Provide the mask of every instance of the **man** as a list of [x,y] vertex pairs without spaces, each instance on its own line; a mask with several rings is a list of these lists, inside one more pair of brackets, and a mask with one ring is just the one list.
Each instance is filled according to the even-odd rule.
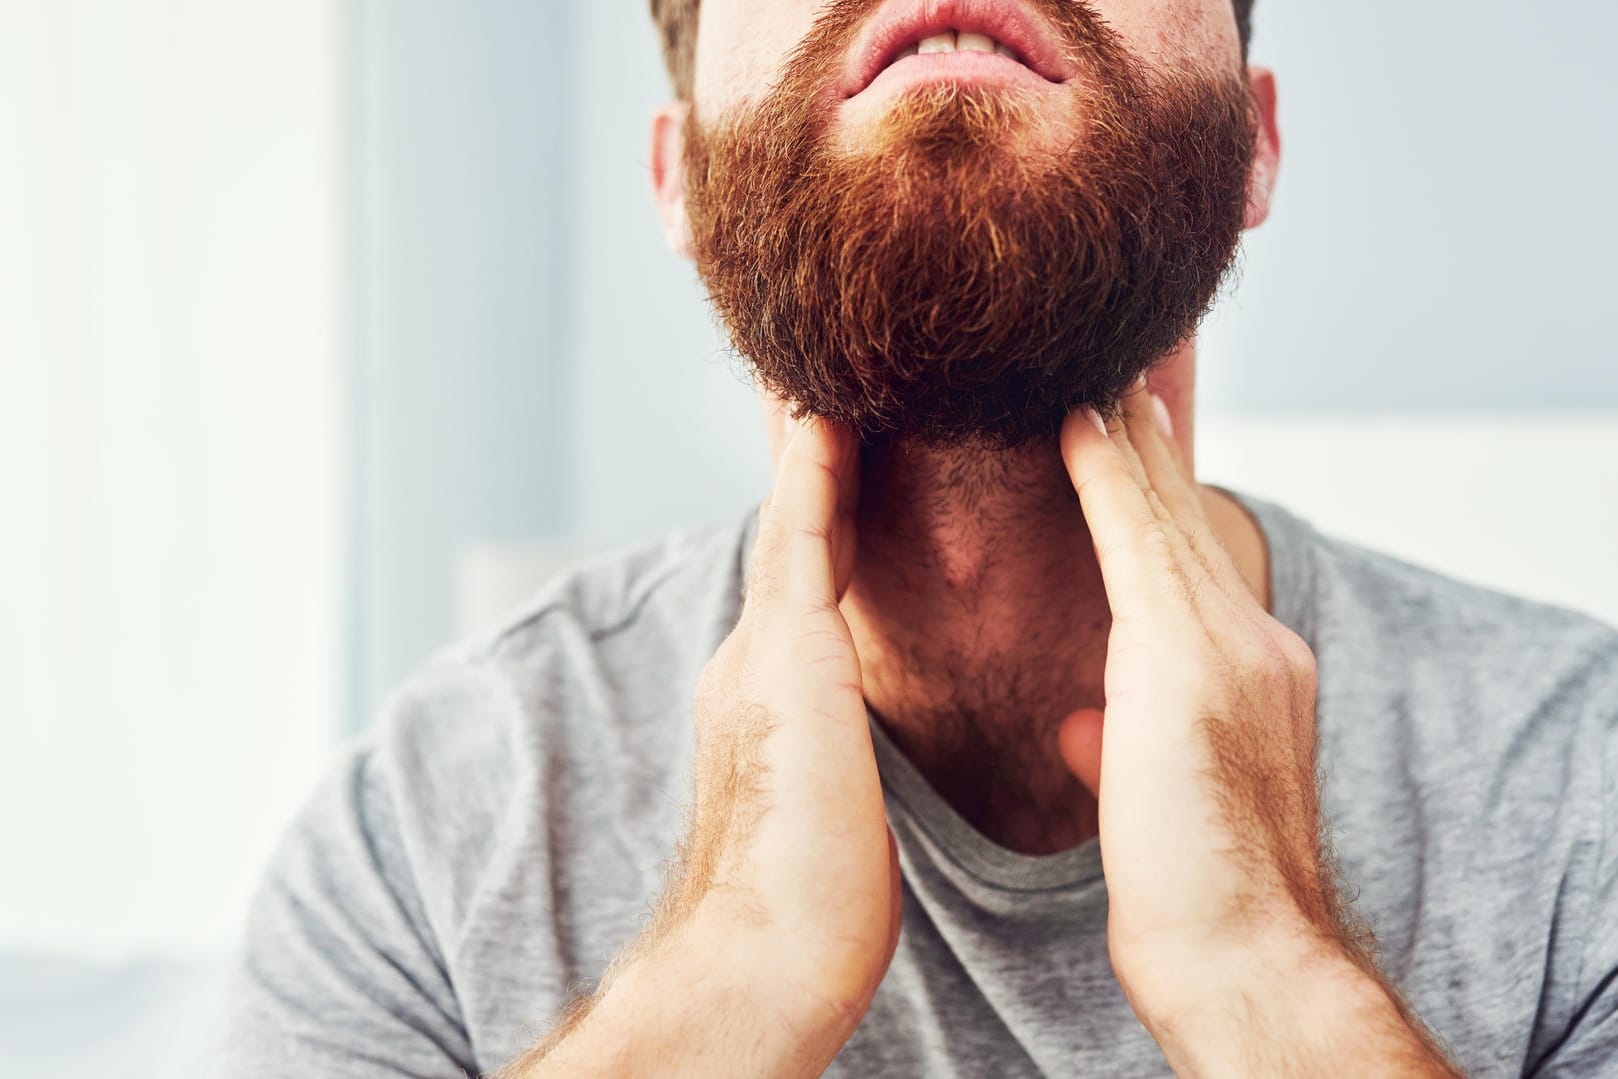
[[1278,507],[1193,481],[1194,334],[1243,231],[1265,219],[1279,156],[1273,75],[1246,62],[1249,3],[1207,0],[704,0],[653,0],[678,93],[653,131],[654,184],[670,239],[695,262],[772,415],[775,486],[757,515],[594,562],[550,586],[498,634],[445,653],[403,690],[317,796],[278,853],[251,919],[224,1062],[230,1075],[1229,1075],[1618,1075],[1618,634],[1584,618],[1476,589],[1327,538]]

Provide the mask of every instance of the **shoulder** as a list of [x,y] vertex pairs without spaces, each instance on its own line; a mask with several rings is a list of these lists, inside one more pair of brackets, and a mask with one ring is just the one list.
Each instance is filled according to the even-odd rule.
[[1335,817],[1373,842],[1388,839],[1394,826],[1408,830],[1410,844],[1429,850],[1469,845],[1477,859],[1504,866],[1528,859],[1582,863],[1612,827],[1614,743],[1618,736],[1618,630],[1579,612],[1486,588],[1320,532],[1283,509],[1254,501],[1270,542],[1277,584],[1277,615],[1303,635],[1315,652],[1319,670],[1319,752]]
[[483,775],[544,749],[599,735],[602,729],[651,704],[676,699],[683,681],[692,681],[733,625],[740,609],[741,562],[750,533],[750,520],[739,520],[709,527],[671,533],[652,542],[611,549],[564,569],[493,628],[444,648],[393,692],[367,739],[373,753],[450,778],[475,764]]
[[646,799],[625,809],[640,789],[677,789],[688,734],[685,709],[701,669],[733,624],[739,605],[739,562],[750,525],[737,522],[667,535],[654,542],[610,550],[560,572],[494,629],[443,648],[390,695],[375,722],[351,742],[294,824],[273,871],[327,856],[339,867],[354,849],[376,852],[349,866],[367,868],[376,885],[413,910],[427,936],[442,942],[450,962],[470,924],[499,903],[514,877],[542,867],[543,852],[561,839],[569,855],[589,860],[599,844],[655,865],[665,821],[677,798]]
[[1277,613],[1315,647],[1324,678],[1340,676],[1333,684],[1362,692],[1387,691],[1453,700],[1458,708],[1473,704],[1472,718],[1552,709],[1568,713],[1618,711],[1618,629],[1584,613],[1471,583],[1387,553],[1323,533],[1279,506],[1243,497],[1269,538],[1278,590],[1290,595],[1278,600]]
[[748,522],[682,533],[604,554],[558,575],[494,631],[445,648],[389,697],[378,720],[346,747],[284,835],[255,898],[237,963],[228,1054],[242,1074],[256,1074],[293,1048],[303,1064],[361,1057],[408,1062],[413,1074],[472,1073],[472,1036],[517,1039],[536,1002],[557,1004],[634,930],[678,822],[689,689],[739,611],[740,561],[750,531]]
[[1316,549],[1322,589],[1320,632],[1368,651],[1382,664],[1405,673],[1419,688],[1477,705],[1474,715],[1507,714],[1524,716],[1549,711],[1596,720],[1598,713],[1618,711],[1618,630],[1581,612],[1480,586],[1345,541],[1322,537]]
[[[1322,803],[1356,908],[1374,928],[1387,966],[1421,1013],[1459,1043],[1521,1045],[1565,1024],[1578,994],[1585,940],[1611,917],[1618,797],[1618,630],[1584,614],[1472,584],[1380,551],[1326,535],[1279,507],[1257,502],[1255,513],[1271,541],[1279,616],[1308,640],[1319,663],[1318,721]],[[1482,969],[1496,971],[1487,1001],[1472,992]]]
[[448,649],[444,656],[471,664],[503,668],[543,654],[576,636],[600,646],[622,637],[646,640],[662,632],[686,637],[693,619],[732,624],[739,606],[745,559],[755,523],[751,514],[704,527],[671,532],[651,542],[616,547],[579,562],[561,572],[493,629]]

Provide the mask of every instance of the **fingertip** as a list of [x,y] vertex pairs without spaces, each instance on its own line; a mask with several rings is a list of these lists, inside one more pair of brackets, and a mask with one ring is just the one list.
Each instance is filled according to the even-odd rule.
[[790,445],[795,447],[799,452],[806,452],[815,457],[823,458],[835,453],[835,435],[828,426],[823,417],[811,414],[806,414],[799,418]]
[[1157,422],[1152,402],[1156,399],[1156,394],[1147,389],[1143,383],[1139,383],[1127,392],[1120,400],[1120,420],[1119,437],[1126,442],[1131,441],[1142,427],[1156,428]]
[[1093,708],[1086,708],[1070,713],[1058,729],[1058,747],[1064,763],[1072,774],[1087,788],[1093,797],[1099,798],[1104,734],[1104,711]]
[[851,426],[835,419],[821,415],[805,417],[805,428],[804,441],[815,448],[823,461],[841,475],[858,457],[859,441]]
[[1086,405],[1073,410],[1065,417],[1061,430],[1059,439],[1062,456],[1066,459],[1071,458],[1073,452],[1087,440],[1098,436],[1105,439],[1110,437],[1105,422],[1093,407]]
[[1106,424],[1097,410],[1087,405],[1084,410],[1085,418],[1103,439],[1110,437]]
[[782,451],[791,445],[802,424],[802,418],[798,411],[799,406],[791,402],[786,402],[780,412],[780,447]]
[[1153,394],[1151,398],[1153,413],[1159,431],[1165,439],[1172,439],[1174,434],[1173,422],[1168,407],[1161,396]]
[[797,457],[803,453],[807,447],[812,449],[817,440],[814,428],[815,417],[806,413],[795,415],[789,411],[784,421],[782,457],[783,461]]
[[815,417],[818,426],[824,437],[835,442],[840,446],[846,445],[854,439],[853,430],[848,424],[833,418],[824,415]]

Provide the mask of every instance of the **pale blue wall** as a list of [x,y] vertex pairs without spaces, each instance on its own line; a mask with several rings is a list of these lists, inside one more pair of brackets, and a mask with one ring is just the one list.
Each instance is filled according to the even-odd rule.
[[573,438],[571,329],[575,324],[573,183],[574,81],[571,6],[518,0],[353,0],[351,30],[352,317],[357,356],[351,391],[356,432],[354,561],[354,710],[359,718],[372,715],[381,695],[449,635],[453,616],[453,566],[460,549],[476,541],[516,541],[562,533],[571,525]]
[[1618,6],[1599,0],[1553,0],[1531,5],[1503,0],[1365,0],[1352,4],[1257,2],[1254,60],[1274,66],[1279,81],[1284,158],[1274,217],[1248,240],[1244,282],[1209,330],[1203,401],[1212,408],[1241,410],[1583,408],[1618,406],[1618,351],[1609,332],[1618,288],[1618,17]]
[[[482,539],[608,543],[741,511],[768,479],[756,411],[708,318],[691,271],[665,251],[646,190],[646,121],[666,90],[653,35],[641,0],[567,5],[557,0],[357,0],[357,236],[364,445],[356,630],[361,644],[360,713],[450,631],[450,570],[458,543]],[[1531,7],[1494,0],[1366,0],[1346,6],[1259,0],[1254,58],[1279,72],[1285,157],[1274,217],[1248,241],[1242,283],[1205,332],[1202,402],[1210,410],[1618,408],[1618,355],[1606,331],[1618,280],[1618,6],[1592,0],[1551,0]]]

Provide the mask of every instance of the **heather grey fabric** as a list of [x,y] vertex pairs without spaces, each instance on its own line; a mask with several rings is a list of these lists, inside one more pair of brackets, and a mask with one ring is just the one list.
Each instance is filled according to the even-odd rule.
[[[446,1076],[492,1072],[540,1035],[572,987],[590,983],[643,922],[679,832],[691,746],[688,704],[698,673],[735,621],[753,518],[681,535],[589,563],[545,589],[499,633],[446,651],[392,698],[381,721],[342,759],[284,839],[255,904],[233,986],[226,1076]],[[1319,721],[1324,800],[1344,873],[1384,950],[1384,967],[1472,1076],[1618,1076],[1618,632],[1577,615],[1474,588],[1325,536],[1277,506],[1244,497],[1270,542],[1276,614],[1312,644],[1320,665]],[[1049,857],[1025,857],[996,846],[955,815],[873,723],[906,885],[900,949],[867,1017],[828,1076],[1169,1076],[1165,1060],[1128,1008],[1111,972],[1103,939],[1107,900],[1096,842]]]

